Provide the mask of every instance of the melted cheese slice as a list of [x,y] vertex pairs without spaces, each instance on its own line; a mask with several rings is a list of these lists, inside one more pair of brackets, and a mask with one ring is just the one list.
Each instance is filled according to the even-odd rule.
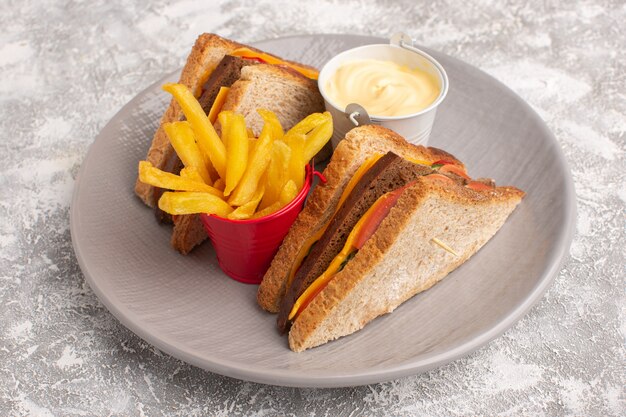
[[417,159],[409,157],[407,157],[403,158],[413,163],[420,165],[424,165],[430,167],[432,166],[432,162]]
[[300,73],[310,79],[317,80],[319,75],[318,71],[307,67],[284,61],[267,53],[254,51],[248,48],[243,47],[232,51],[229,55],[242,57],[244,58],[259,59],[269,64],[286,66]]

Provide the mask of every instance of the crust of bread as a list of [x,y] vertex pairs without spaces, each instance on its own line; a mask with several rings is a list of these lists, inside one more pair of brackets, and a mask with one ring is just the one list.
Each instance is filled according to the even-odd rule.
[[171,245],[181,253],[184,255],[188,254],[191,250],[208,237],[201,220],[200,215],[196,214],[191,215],[182,215],[174,217],[174,225],[171,238]]
[[413,145],[396,133],[383,127],[374,125],[366,125],[350,130],[336,148],[329,163],[323,173],[327,180],[325,184],[318,185],[309,198],[305,207],[292,226],[265,275],[257,293],[258,304],[267,311],[275,313],[279,311],[281,300],[285,292],[287,276],[293,261],[308,237],[325,224],[333,214],[342,192],[351,177],[361,164],[371,155],[391,151],[405,158],[412,158],[426,161],[430,163],[445,159],[462,166],[462,163],[453,156],[439,149]]
[[[375,233],[348,264],[330,282],[296,319],[289,334],[289,345],[292,350],[301,351],[352,333],[360,329],[376,317],[390,312],[408,299],[434,285],[478,251],[499,229],[523,197],[524,193],[514,187],[499,187],[489,191],[475,191],[459,185],[445,185],[419,177],[417,182],[406,190]],[[432,243],[431,238],[438,238],[454,248],[458,256],[449,253]]]

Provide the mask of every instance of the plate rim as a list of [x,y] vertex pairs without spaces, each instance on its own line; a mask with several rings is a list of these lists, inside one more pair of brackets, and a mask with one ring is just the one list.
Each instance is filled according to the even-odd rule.
[[[129,108],[133,108],[136,102],[145,94],[151,91],[166,79],[177,73],[180,69],[169,73],[143,89],[114,114],[96,136],[84,158],[75,182],[70,205],[70,232],[73,248],[80,268],[88,284],[99,300],[118,321],[142,339],[166,353],[189,364],[221,375],[258,383],[294,387],[329,388],[356,386],[387,381],[428,371],[468,355],[498,337],[524,317],[527,313],[543,296],[550,287],[566,260],[574,236],[577,212],[575,191],[571,169],[556,138],[535,110],[509,87],[479,68],[442,52],[437,52],[479,71],[488,77],[490,81],[507,90],[521,106],[526,107],[553,147],[558,161],[564,168],[564,226],[555,243],[556,253],[547,264],[537,284],[514,309],[510,310],[496,325],[475,337],[444,352],[427,354],[421,357],[419,363],[407,361],[390,367],[369,369],[340,375],[312,374],[297,376],[287,370],[263,371],[222,359],[218,362],[199,357],[166,338],[156,336],[142,327],[137,315],[122,307],[123,303],[113,303],[112,298],[91,274],[79,243],[77,225],[79,214],[76,209],[81,189],[81,179],[90,159],[94,158],[99,141],[112,126],[114,121]],[[387,41],[383,38],[365,35],[323,33],[293,35],[252,42],[253,45],[298,38],[327,37],[341,37],[360,38],[365,41]]]

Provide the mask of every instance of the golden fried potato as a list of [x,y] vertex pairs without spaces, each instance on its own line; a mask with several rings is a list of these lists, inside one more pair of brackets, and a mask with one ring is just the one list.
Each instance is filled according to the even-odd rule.
[[246,130],[245,120],[242,114],[233,114],[228,122],[228,129],[223,132],[223,136],[227,138],[226,142],[228,159],[227,157],[225,184],[224,195],[228,197],[235,188],[245,173],[248,162],[248,155],[249,139]]
[[222,192],[204,183],[202,179],[198,182],[170,173],[162,171],[155,167],[149,161],[140,161],[138,168],[140,181],[144,183],[165,189],[172,190],[189,191],[204,192],[212,194],[216,196],[223,197]]
[[237,208],[231,213],[228,216],[229,219],[233,219],[240,220],[248,219],[255,213],[256,209],[264,194],[265,186],[261,184],[258,188],[255,194],[251,200],[245,204]]
[[211,185],[212,181],[204,156],[195,142],[195,137],[192,129],[190,125],[187,121],[178,121],[180,122],[168,123],[163,124],[163,128],[171,143],[173,148],[185,167],[193,167],[198,173],[206,184]]
[[226,148],[217,134],[212,124],[199,103],[190,90],[184,84],[178,84],[168,83],[163,86],[163,89],[173,95],[175,99],[181,107],[195,134],[199,148],[209,157],[220,177],[225,178],[226,162]]
[[290,129],[285,135],[296,134],[306,134],[313,130],[314,128],[323,123],[328,119],[325,113],[313,113],[303,119]]
[[263,128],[259,138],[256,142],[250,155],[247,167],[239,183],[230,196],[228,203],[233,206],[241,206],[252,200],[258,187],[261,177],[265,171],[271,159],[271,152],[273,141],[273,129],[270,125],[266,123]]
[[263,209],[278,201],[281,192],[288,179],[289,161],[291,157],[291,148],[284,142],[280,140],[276,140],[273,145],[271,161],[266,172],[267,174],[267,178],[265,184],[265,193],[259,207]]
[[213,187],[223,192],[223,191],[225,187],[225,183],[223,179],[222,178],[218,178],[213,185]]
[[305,166],[307,161],[304,158],[306,135],[297,133],[284,136],[291,151],[291,156],[289,162],[288,173],[288,177],[293,180],[299,189],[303,186],[305,174]]
[[181,215],[203,213],[210,214],[214,214],[221,217],[225,217],[233,211],[233,208],[227,204],[224,200],[217,196],[204,192],[164,192],[158,202],[160,209],[167,213],[174,215]]
[[307,136],[305,144],[304,156],[304,160],[308,162],[322,149],[332,136],[333,130],[332,118],[329,112],[323,113],[327,120],[315,127]]
[[215,99],[207,116],[213,125],[216,121],[223,105],[228,95],[230,89],[229,87],[221,86]]
[[203,178],[200,175],[196,169],[195,167],[189,166],[190,167],[186,167],[182,168],[179,175],[183,178],[198,182],[204,182]]
[[280,122],[275,113],[265,109],[257,109],[257,113],[261,116],[265,124],[268,124],[271,128],[271,134],[274,140],[282,140],[284,135],[284,131]]
[[298,188],[296,184],[293,180],[289,180],[284,186],[279,196],[279,201],[283,207],[288,204],[296,197],[298,193],[300,188]]
[[256,218],[260,218],[271,214],[279,210],[283,207],[279,200],[271,205],[253,214],[251,218],[256,219]]
[[227,157],[228,155],[228,147],[227,142],[229,137],[228,133],[232,119],[235,113],[231,111],[221,111],[217,117],[219,121],[221,132],[221,139],[227,151]]

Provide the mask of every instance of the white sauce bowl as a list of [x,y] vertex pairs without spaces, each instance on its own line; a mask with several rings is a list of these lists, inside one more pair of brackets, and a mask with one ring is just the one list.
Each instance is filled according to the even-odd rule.
[[[426,145],[433,125],[437,108],[447,94],[449,81],[445,70],[436,60],[426,53],[414,47],[398,46],[390,44],[373,44],[350,49],[337,55],[326,63],[319,74],[318,85],[325,102],[326,110],[330,112],[333,118],[334,128],[332,140],[333,149],[344,138],[346,133],[359,124],[366,124],[367,122],[364,118],[336,105],[327,93],[326,88],[329,79],[342,64],[351,61],[367,59],[371,59],[394,62],[402,66],[427,72],[435,77],[439,84],[440,92],[435,101],[426,108],[416,113],[399,116],[378,116],[374,114],[369,114],[369,123],[379,125],[393,130],[402,136],[409,142],[415,144]],[[357,124],[351,120],[351,113]]]

